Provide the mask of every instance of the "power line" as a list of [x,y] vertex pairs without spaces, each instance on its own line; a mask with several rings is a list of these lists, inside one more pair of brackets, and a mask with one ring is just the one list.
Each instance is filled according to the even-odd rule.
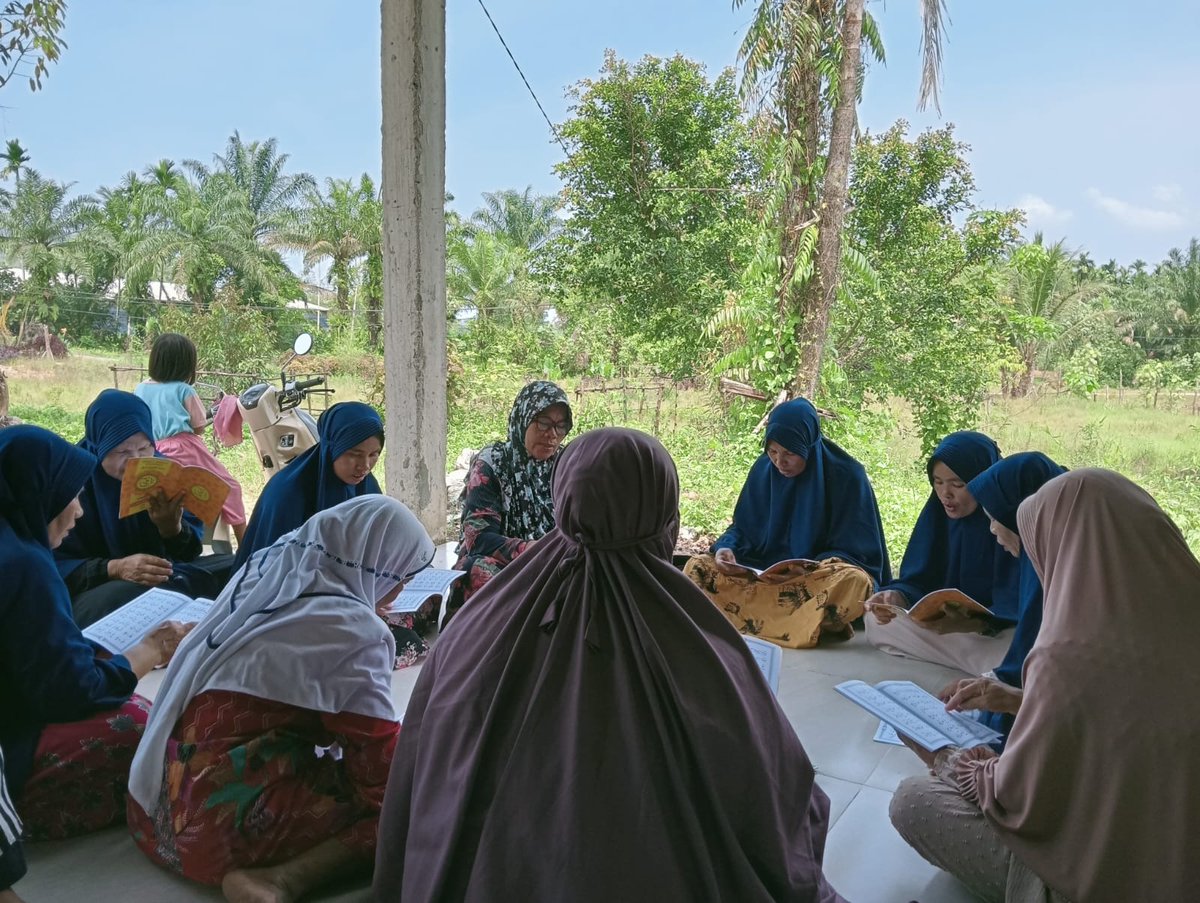
[[483,0],[478,0],[479,4],[505,50],[550,129],[555,139],[569,156],[570,152],[559,134],[557,129],[549,117],[533,89],[487,8]]

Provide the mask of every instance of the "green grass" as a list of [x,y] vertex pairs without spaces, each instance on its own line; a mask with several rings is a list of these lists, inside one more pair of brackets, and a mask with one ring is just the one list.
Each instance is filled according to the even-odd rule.
[[[1127,392],[1124,399],[1089,401],[1066,396],[989,402],[980,413],[979,428],[996,438],[1006,454],[1039,449],[1067,467],[1100,466],[1120,471],[1144,486],[1180,526],[1193,549],[1200,550],[1200,417],[1191,415],[1190,399],[1171,410],[1147,408],[1135,394]],[[680,473],[682,525],[708,537],[724,530],[749,466],[758,454],[761,438],[751,433],[762,408],[723,405],[713,392],[694,390],[622,388],[614,382],[614,391],[577,393],[578,384],[571,380],[563,383],[575,409],[576,432],[607,425],[630,426],[657,434],[675,459]],[[919,456],[919,440],[907,410],[900,405],[868,411],[853,420],[828,422],[826,431],[865,465],[874,485],[893,562],[898,566],[911,528],[930,491]],[[112,386],[111,359],[77,355],[59,363],[41,360],[6,360],[13,415],[50,428],[73,441],[82,435],[84,409],[101,389]],[[450,412],[447,448],[448,470],[464,448],[474,449],[505,436],[509,407],[524,379],[510,368],[468,369]],[[249,507],[264,483],[249,440],[237,447],[221,451],[220,459],[243,484]],[[338,400],[363,399],[370,387],[354,374],[332,377]],[[382,463],[376,471],[382,482]]]

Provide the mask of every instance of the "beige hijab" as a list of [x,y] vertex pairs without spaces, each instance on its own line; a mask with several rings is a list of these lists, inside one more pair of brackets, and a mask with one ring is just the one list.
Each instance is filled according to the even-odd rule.
[[1042,629],[1024,667],[1025,696],[1006,749],[1000,757],[970,764],[960,777],[965,795],[976,800],[1014,853],[1050,886],[1077,903],[1187,900],[1200,892],[1200,566],[1177,527],[1146,492],[1115,472],[1087,468],[1057,477],[1019,507],[1019,534],[1045,588]]

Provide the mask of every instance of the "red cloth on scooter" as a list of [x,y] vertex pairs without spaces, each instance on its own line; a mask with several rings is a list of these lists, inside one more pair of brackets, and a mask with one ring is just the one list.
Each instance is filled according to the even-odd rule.
[[231,447],[240,444],[243,440],[243,418],[237,396],[226,394],[220,399],[213,421],[214,432],[218,439],[224,447]]
[[300,527],[314,514],[361,495],[382,493],[374,475],[368,475],[361,483],[352,486],[340,481],[333,469],[334,460],[372,436],[383,437],[384,428],[381,417],[375,409],[361,402],[341,402],[328,408],[318,420],[318,443],[295,458],[269,480],[253,511],[235,560],[235,570],[243,565],[254,552],[272,545],[282,536]]

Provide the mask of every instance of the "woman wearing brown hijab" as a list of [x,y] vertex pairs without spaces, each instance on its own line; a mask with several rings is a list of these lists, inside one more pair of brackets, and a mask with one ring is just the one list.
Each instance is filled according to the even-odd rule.
[[[891,816],[899,832],[931,862],[956,874],[982,899],[995,901],[1058,900],[1092,903],[1195,900],[1200,884],[1200,775],[1196,767],[1200,736],[1200,671],[1196,666],[1195,638],[1200,632],[1200,566],[1177,527],[1148,494],[1117,473],[1091,469],[1059,476],[1022,504],[1017,514],[1020,536],[1044,586],[1044,617],[1038,638],[1024,665],[1024,696],[1005,752],[951,750],[928,759],[936,775],[904,781],[893,798]],[[1170,610],[1169,623],[1146,615],[1149,602]]]
[[430,656],[414,689],[394,758],[381,820],[374,891],[378,901],[413,903],[519,900],[537,903],[841,901],[821,872],[829,800],[814,783],[814,769],[741,638],[705,596],[670,563],[678,526],[678,478],[672,461],[658,440],[632,430],[606,429],[585,434],[564,451],[553,480],[557,528],[488,584],[457,616]]

